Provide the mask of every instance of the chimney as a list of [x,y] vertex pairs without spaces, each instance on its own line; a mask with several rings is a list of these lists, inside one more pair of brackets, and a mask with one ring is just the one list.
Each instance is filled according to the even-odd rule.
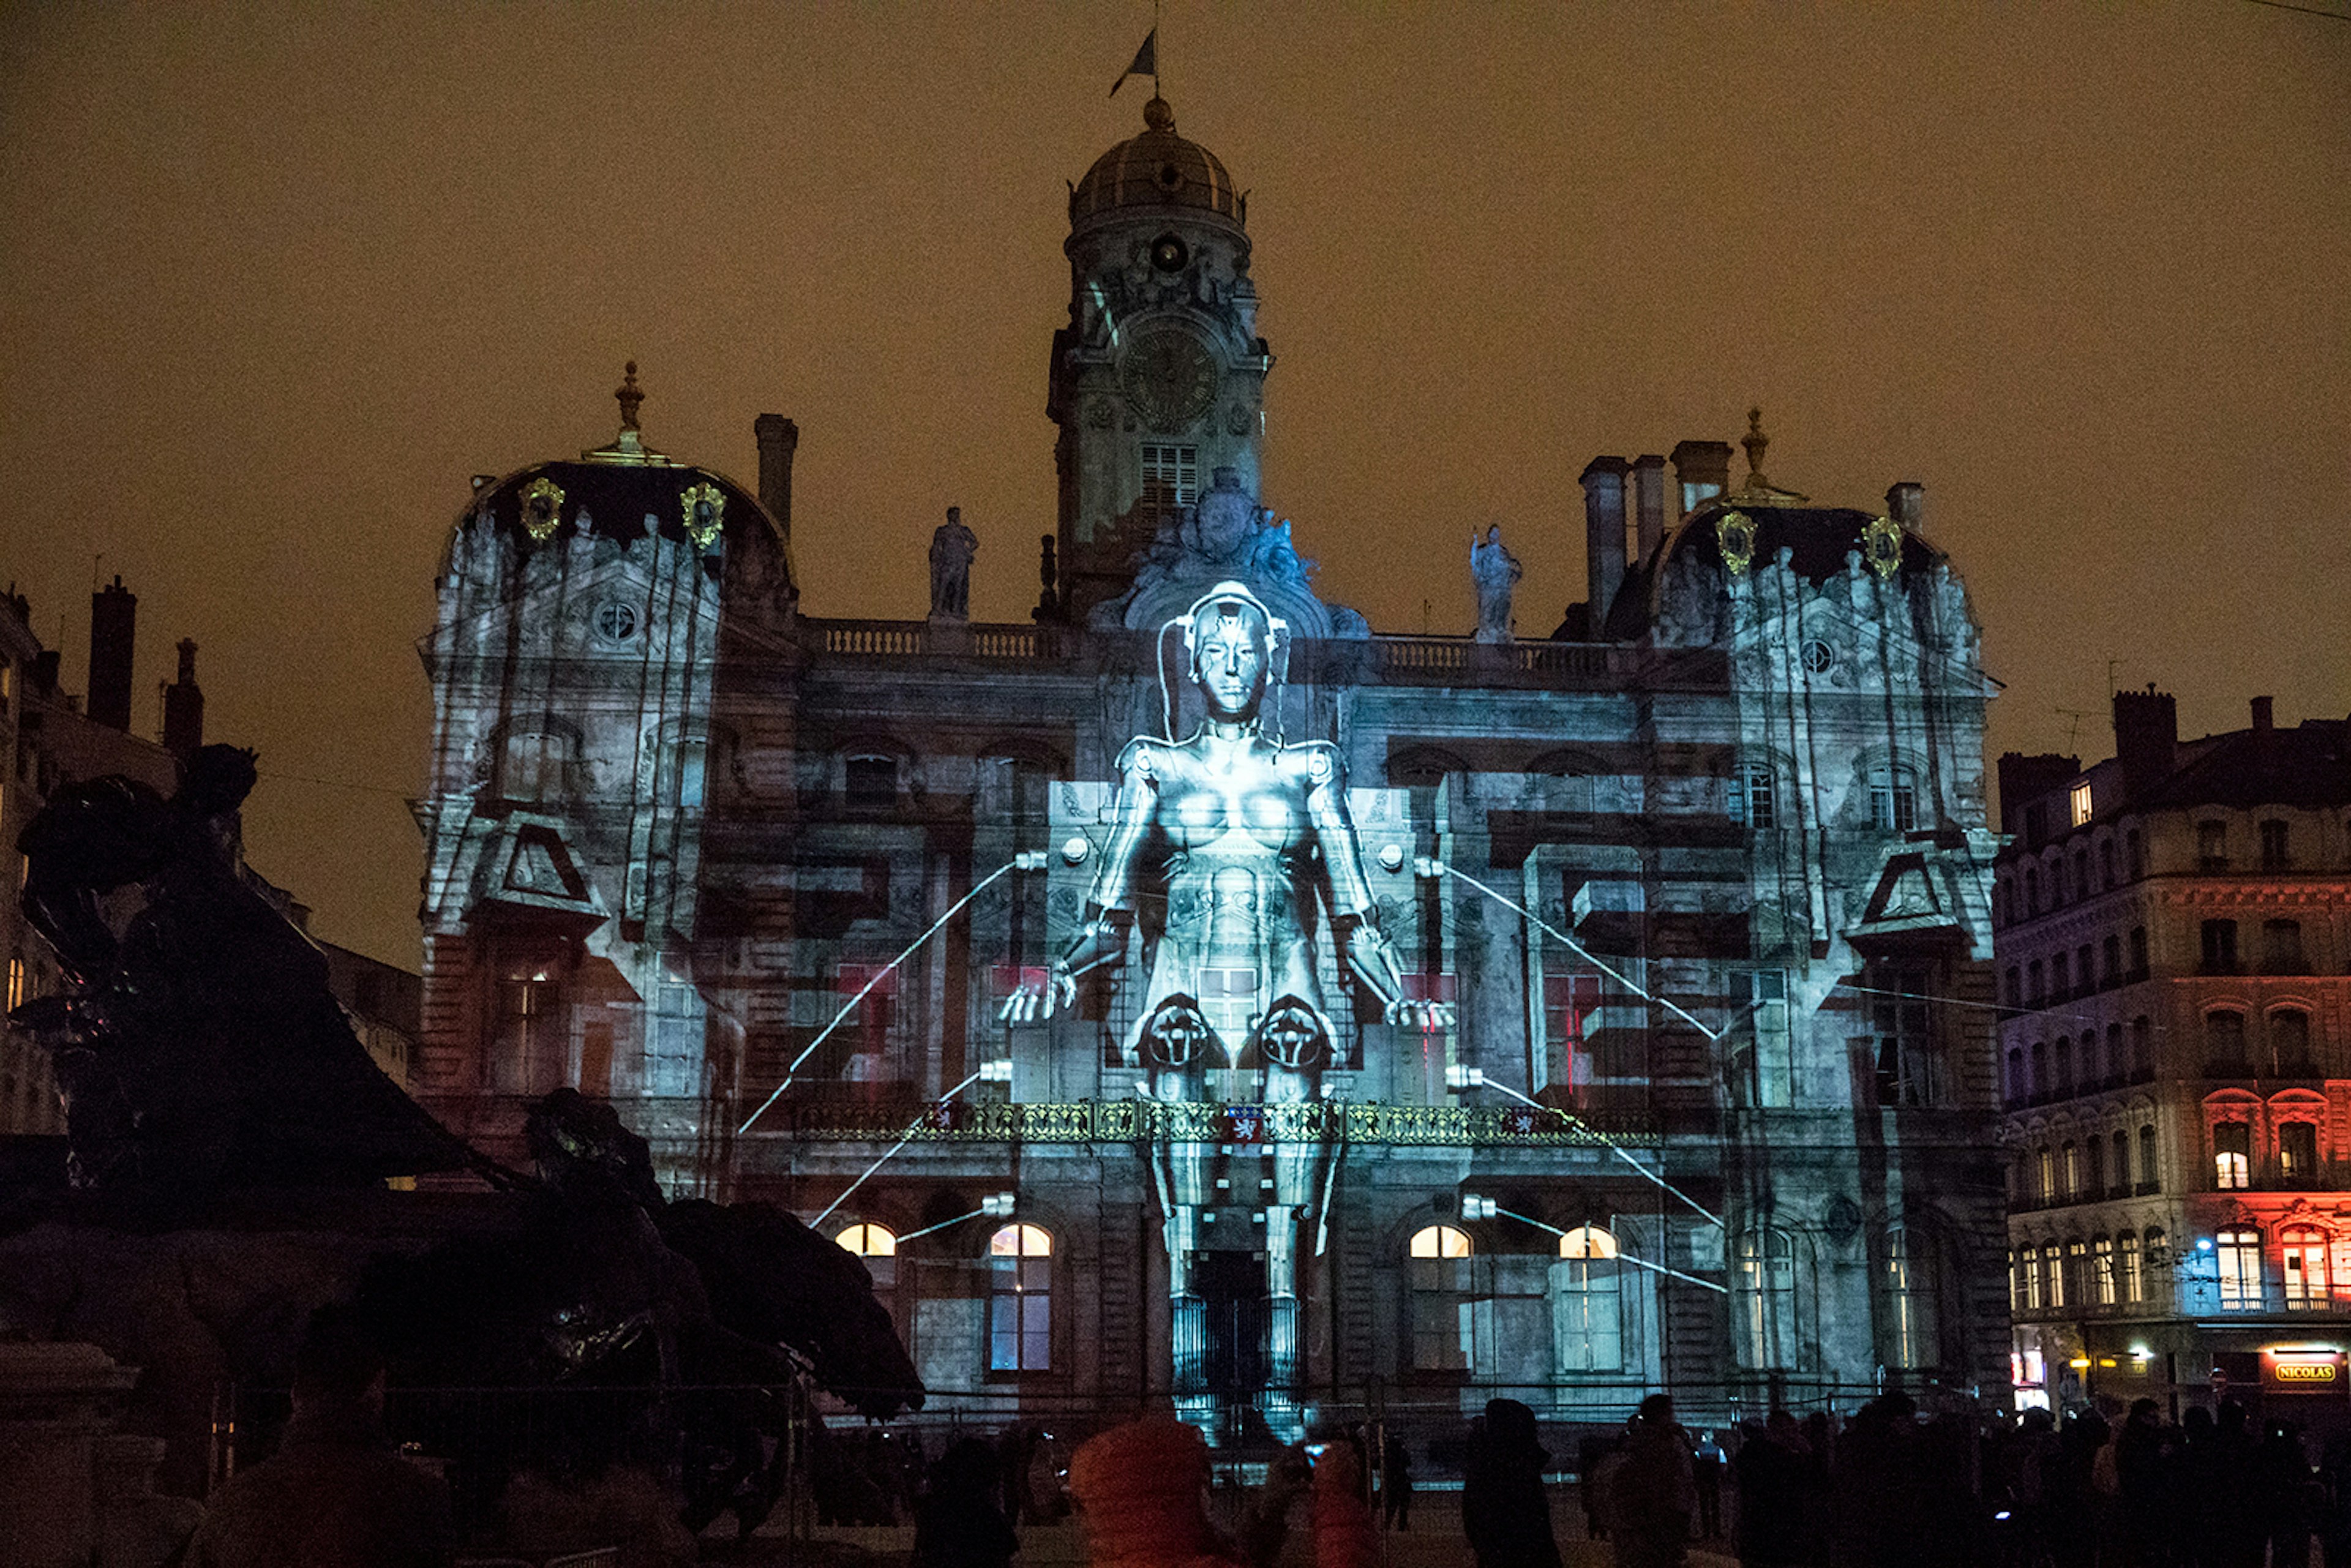
[[2172,771],[2178,736],[2176,699],[2169,694],[2158,693],[2151,682],[2144,692],[2116,691],[2112,699],[2116,758],[2121,764],[2127,790],[2136,796],[2161,780]]
[[204,695],[195,679],[194,658],[198,645],[191,639],[183,638],[177,645],[179,657],[177,679],[164,690],[163,746],[184,762],[203,745]]
[[2027,847],[2035,848],[2047,837],[2048,812],[2032,819],[2026,809],[2067,785],[2082,772],[2077,756],[2060,754],[2027,755],[2010,751],[2000,758],[1997,766],[2001,814],[2003,831],[2026,838]]
[[791,516],[791,471],[799,436],[796,422],[776,413],[761,413],[754,423],[758,453],[758,498],[765,508],[772,515],[788,541],[790,536]]
[[1630,466],[1621,457],[1603,456],[1593,458],[1579,478],[1585,491],[1588,587],[1590,623],[1594,640],[1598,639],[1625,571],[1625,477]]
[[2252,728],[2257,736],[2267,736],[2273,731],[2273,696],[2260,695],[2251,698]]
[[1907,530],[1916,533],[1923,532],[1923,484],[1914,481],[1896,481],[1886,493],[1886,516],[1894,522]]
[[87,714],[94,721],[125,732],[130,728],[136,605],[136,596],[124,588],[119,573],[111,584],[93,595],[88,684]]
[[1665,517],[1666,477],[1664,472],[1667,459],[1661,455],[1645,455],[1635,459],[1633,473],[1637,547],[1635,561],[1648,562],[1661,545]]
[[1684,441],[1674,446],[1671,456],[1679,487],[1679,516],[1686,517],[1708,500],[1722,495],[1728,489],[1731,448],[1728,442]]

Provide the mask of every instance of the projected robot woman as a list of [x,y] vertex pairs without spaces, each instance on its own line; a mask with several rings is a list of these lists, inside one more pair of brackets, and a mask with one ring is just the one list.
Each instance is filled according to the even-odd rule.
[[1137,737],[1123,751],[1110,838],[1087,903],[1085,921],[1040,986],[1025,988],[1004,1004],[1008,1022],[1032,1022],[1072,1003],[1081,977],[1124,960],[1130,926],[1142,925],[1149,978],[1133,1043],[1152,1071],[1157,1098],[1188,1098],[1206,1065],[1266,1067],[1269,1100],[1289,1100],[1276,1083],[1316,1072],[1330,1060],[1335,1036],[1317,974],[1318,899],[1327,906],[1346,967],[1379,1006],[1378,1020],[1425,1027],[1447,1021],[1443,1005],[1406,999],[1395,951],[1371,920],[1374,902],[1347,804],[1343,771],[1335,747],[1324,742],[1284,745],[1264,722],[1287,651],[1287,628],[1246,585],[1229,580],[1215,587],[1160,633],[1179,630],[1207,716],[1187,739],[1174,739],[1171,702],[1166,737]]
[[[1264,722],[1287,655],[1287,627],[1241,582],[1217,585],[1160,632],[1163,667],[1169,633],[1179,629],[1207,716],[1187,739],[1174,739],[1174,702],[1167,699],[1164,737],[1137,737],[1123,750],[1110,834],[1081,925],[1041,986],[1025,988],[1004,1005],[1008,1022],[1033,1022],[1072,1004],[1081,977],[1124,961],[1131,929],[1141,929],[1148,980],[1129,1046],[1150,1071],[1150,1094],[1162,1101],[1203,1100],[1208,1068],[1263,1070],[1263,1101],[1276,1105],[1315,1098],[1337,1039],[1318,977],[1316,940],[1323,904],[1345,965],[1386,1022],[1431,1029],[1451,1021],[1445,1005],[1407,999],[1395,951],[1376,926],[1337,750],[1326,743],[1283,744]],[[1319,1197],[1323,1152],[1320,1144],[1273,1147],[1274,1188],[1265,1218],[1267,1293],[1273,1307],[1263,1363],[1265,1380],[1277,1387],[1294,1382],[1297,1221]],[[1158,1163],[1176,1316],[1175,1354],[1178,1387],[1196,1386],[1208,1348],[1191,1282],[1200,1207],[1217,1202],[1207,1154],[1166,1150]]]

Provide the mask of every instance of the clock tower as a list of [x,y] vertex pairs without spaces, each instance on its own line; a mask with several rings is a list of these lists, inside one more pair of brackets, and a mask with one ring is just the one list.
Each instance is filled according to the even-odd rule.
[[1197,501],[1221,468],[1252,498],[1259,491],[1263,382],[1272,356],[1257,331],[1245,200],[1215,154],[1176,133],[1171,106],[1155,95],[1144,107],[1144,131],[1103,153],[1071,192],[1068,255],[1072,274],[1069,322],[1053,339],[1048,412],[1058,426],[1060,602],[1065,618],[1081,624],[1096,606],[1123,593],[1134,578],[1133,559],[1181,509]]

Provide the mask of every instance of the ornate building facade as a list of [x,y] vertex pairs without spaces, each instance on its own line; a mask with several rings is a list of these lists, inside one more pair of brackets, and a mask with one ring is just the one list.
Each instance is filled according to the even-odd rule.
[[2064,1405],[2100,1396],[2208,1404],[2217,1391],[2340,1427],[2351,1310],[2351,721],[2275,726],[2270,698],[2254,698],[2248,729],[2182,741],[2172,696],[2150,689],[2114,695],[2115,757],[2084,769],[2075,757],[2003,757],[2001,804],[2012,839],[1998,863],[1996,901],[2011,1185],[2015,1374],[2025,1398]]
[[678,1189],[776,1200],[864,1252],[933,1392],[964,1408],[1114,1408],[1169,1398],[1218,1432],[1376,1400],[1458,1414],[1507,1390],[1560,1419],[1613,1420],[1660,1385],[1708,1411],[1861,1396],[1892,1380],[2004,1397],[2008,1345],[1981,750],[1987,679],[1960,580],[1921,532],[1917,486],[1895,486],[1883,511],[1816,506],[1765,479],[1757,422],[1736,491],[1727,443],[1686,441],[1666,457],[1596,458],[1582,476],[1591,591],[1552,638],[1514,638],[1508,549],[1480,541],[1477,637],[1387,635],[1315,593],[1312,564],[1258,493],[1268,373],[1243,205],[1228,172],[1153,99],[1143,132],[1106,152],[1071,191],[1071,308],[1048,377],[1061,489],[1041,603],[1028,623],[973,624],[964,608],[973,536],[953,519],[934,542],[931,615],[893,622],[824,620],[800,603],[790,554],[792,422],[761,415],[756,491],[646,446],[632,367],[612,444],[479,483],[454,528],[424,658],[434,695],[418,1093],[456,1128],[515,1156],[524,1100],[569,1082],[621,1106]]

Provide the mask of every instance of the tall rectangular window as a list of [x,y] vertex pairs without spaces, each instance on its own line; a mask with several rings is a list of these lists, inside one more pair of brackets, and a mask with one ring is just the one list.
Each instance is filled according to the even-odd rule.
[[2141,1125],[2138,1139],[2138,1188],[2146,1192],[2154,1192],[2159,1184],[2158,1156],[2156,1128],[2151,1124]]
[[2220,1190],[2242,1190],[2250,1186],[2251,1129],[2249,1124],[2241,1122],[2222,1122],[2212,1128],[2216,1185]]
[[2279,1168],[2282,1176],[2289,1181],[2304,1182],[2316,1177],[2319,1159],[2316,1124],[2306,1121],[2285,1121],[2278,1126]]
[[2093,814],[2092,787],[2086,780],[2074,785],[2069,793],[2071,824],[2077,827],[2089,823]]
[[2198,849],[2199,869],[2207,873],[2228,870],[2227,832],[2225,824],[2220,822],[2205,822],[2198,825]]
[[2298,976],[2308,972],[2304,948],[2301,922],[2292,919],[2264,920],[2262,926],[2262,967],[2265,974],[2275,976]]
[[1552,1054],[1551,1082],[1566,1089],[1581,1104],[1591,1090],[1594,1071],[1590,1038],[1590,1025],[1600,1005],[1599,977],[1595,975],[1557,974],[1543,976],[1544,1019]]
[[2129,934],[2129,974],[2134,978],[2145,978],[2148,974],[2150,959],[2147,932],[2144,926],[2133,928]]
[[1004,1226],[991,1239],[989,1252],[990,1274],[989,1371],[1010,1374],[1050,1369],[1052,1236],[1039,1226],[1025,1223]]
[[2290,1310],[2322,1309],[2329,1305],[2328,1237],[2319,1229],[2304,1227],[2286,1229],[2282,1236],[2282,1257],[2285,1305]]
[[1770,764],[1750,764],[1744,770],[1743,807],[1748,826],[1758,831],[1771,830],[1776,826],[1777,810],[1775,772]]
[[2219,1304],[2222,1310],[2239,1311],[2258,1310],[2263,1305],[2262,1254],[2259,1231],[2249,1228],[2225,1228],[2219,1232],[2214,1244],[2219,1273]]
[[2237,923],[2234,919],[2207,919],[2200,924],[2200,970],[2207,975],[2232,975],[2238,969]]
[[2309,1013],[2297,1009],[2283,1009],[2270,1014],[2265,1021],[2274,1071],[2279,1076],[2317,1076],[2316,1066],[2312,1057]]
[[2101,1306],[2112,1306],[2117,1303],[2119,1294],[2113,1242],[2110,1238],[2101,1236],[2095,1240],[2093,1264],[2095,1303]]
[[2205,1022],[2208,1070],[2217,1076],[2245,1076],[2249,1071],[2244,1014],[2232,1010],[2217,1010],[2206,1015]]
[[1792,1369],[1796,1363],[1795,1275],[1792,1240],[1785,1231],[1769,1228],[1750,1231],[1739,1238],[1735,1258],[1732,1301],[1739,1364],[1748,1370]]
[[1786,995],[1786,977],[1783,969],[1748,971],[1742,975],[1753,1027],[1753,1090],[1756,1104],[1766,1107],[1785,1107],[1794,1103],[1794,1071],[1792,1028]]
[[1151,509],[1169,512],[1195,503],[1199,494],[1197,446],[1144,442],[1142,447],[1143,503]]
[[1931,973],[1923,967],[1886,967],[1873,969],[1872,1014],[1876,1038],[1876,1075],[1879,1103],[1884,1106],[1919,1106],[1943,1103],[1947,1096],[1939,1052],[1935,1050],[1928,998],[1931,993]]
[[2292,863],[2289,844],[2289,824],[2283,820],[2262,821],[2259,825],[2261,865],[2263,871],[2280,871],[2289,869]]
[[1870,777],[1871,808],[1874,823],[1881,830],[1907,832],[1915,829],[1917,821],[1917,791],[1914,777],[1908,769],[1901,768],[1873,768]]
[[2117,1239],[2118,1268],[2122,1300],[2126,1303],[2137,1304],[2144,1300],[2145,1285],[2141,1250],[2138,1239],[2135,1234],[2125,1232]]
[[2121,982],[2122,975],[2122,954],[2120,937],[2108,934],[2102,942],[2100,983],[2102,987],[2110,988]]

